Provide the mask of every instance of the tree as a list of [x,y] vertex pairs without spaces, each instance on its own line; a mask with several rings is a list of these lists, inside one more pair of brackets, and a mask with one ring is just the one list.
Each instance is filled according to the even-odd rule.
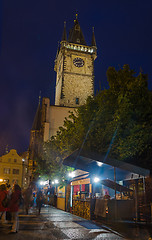
[[135,164],[152,168],[150,158],[152,150],[152,108],[152,93],[148,90],[147,79],[147,75],[140,72],[137,76],[135,72],[130,69],[128,65],[124,65],[123,68],[116,71],[114,67],[109,67],[107,74],[107,79],[109,83],[109,89],[101,91],[93,98],[89,97],[86,104],[83,106],[79,107],[76,114],[71,113],[68,119],[65,120],[64,125],[57,134],[56,139],[63,152],[70,152],[82,147],[91,150],[106,154],[113,139],[114,140],[109,153],[111,157],[114,157],[120,160],[129,161]]
[[148,90],[147,79],[147,75],[140,72],[138,75],[125,64],[122,69],[117,70],[113,67],[109,67],[107,73],[107,79],[109,83],[109,89],[100,91],[95,97],[89,97],[85,105],[79,107],[75,112],[71,112],[68,118],[65,119],[63,127],[61,127],[57,133],[45,146],[47,146],[45,160],[49,170],[51,173],[60,171],[62,176],[64,172],[62,164],[62,159],[78,148],[82,148],[98,152],[106,155],[108,153],[111,157],[152,169],[151,159],[152,147],[152,93]]

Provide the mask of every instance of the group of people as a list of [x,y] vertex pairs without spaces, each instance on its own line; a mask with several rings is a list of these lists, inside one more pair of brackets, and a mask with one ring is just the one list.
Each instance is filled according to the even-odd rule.
[[44,196],[42,191],[41,190],[41,189],[36,190],[38,191],[33,191],[33,190],[32,186],[29,186],[23,193],[24,202],[24,206],[26,213],[27,214],[28,214],[30,207],[37,207],[38,210],[38,214],[40,214],[41,209],[42,205],[44,202]]
[[13,224],[12,225],[11,233],[17,233],[19,228],[18,214],[20,203],[22,197],[21,193],[21,189],[19,185],[14,183],[13,188],[7,189],[6,185],[4,184],[3,183],[0,187],[0,213],[1,223],[4,224],[6,223],[6,212],[10,212],[11,213],[12,221]]
[[12,228],[10,233],[17,233],[19,229],[19,221],[18,214],[19,210],[21,207],[26,210],[25,211],[27,215],[29,211],[29,208],[33,206],[37,207],[38,211],[38,214],[40,214],[41,209],[44,199],[42,191],[39,188],[38,190],[34,192],[32,186],[30,186],[25,190],[23,192],[18,184],[14,184],[12,188],[11,188],[4,184],[0,184],[0,220],[2,225],[5,225],[7,222],[6,217],[6,213],[11,215]]

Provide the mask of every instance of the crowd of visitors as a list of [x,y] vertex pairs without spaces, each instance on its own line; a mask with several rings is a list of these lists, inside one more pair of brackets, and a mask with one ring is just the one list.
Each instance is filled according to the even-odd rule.
[[10,185],[5,184],[1,184],[0,187],[0,222],[2,226],[4,226],[8,223],[8,219],[10,221],[12,225],[10,233],[17,233],[19,229],[19,222],[18,213],[20,209],[25,211],[26,214],[28,214],[30,208],[33,208],[37,210],[37,214],[40,214],[42,205],[43,204],[45,199],[43,193],[41,189],[38,189],[30,185],[27,189],[23,190],[22,191],[19,185],[15,183],[11,188]]

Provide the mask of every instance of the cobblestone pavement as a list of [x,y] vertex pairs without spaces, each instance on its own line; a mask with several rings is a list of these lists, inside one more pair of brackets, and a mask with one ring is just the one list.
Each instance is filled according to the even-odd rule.
[[106,239],[117,240],[125,239],[118,233],[105,226],[95,224],[95,223],[63,211],[52,207],[43,207],[40,216],[33,210],[30,211],[29,215],[25,215],[20,212],[19,221],[20,223],[19,232],[15,234],[10,234],[10,225],[9,223],[4,226],[0,226],[0,240],[57,240],[55,239],[61,240],[65,240],[72,239],[76,240],[87,239],[87,240],[94,239],[94,240],[101,239],[108,240]]

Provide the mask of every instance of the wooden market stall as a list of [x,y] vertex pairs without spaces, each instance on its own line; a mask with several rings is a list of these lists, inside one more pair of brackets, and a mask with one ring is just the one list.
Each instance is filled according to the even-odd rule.
[[[100,216],[105,218],[114,219],[122,219],[137,220],[138,218],[139,207],[138,198],[138,182],[143,182],[142,188],[144,194],[145,188],[144,183],[145,177],[149,176],[150,172],[149,170],[127,163],[123,162],[117,160],[102,156],[99,154],[91,152],[86,152],[82,151],[80,155],[78,150],[77,150],[71,154],[71,155],[64,159],[64,164],[76,168],[74,169],[85,171],[85,173],[77,175],[75,178],[71,179],[71,198],[70,202],[71,206],[71,211],[75,214],[79,216],[83,217],[87,219],[91,219],[96,216]],[[94,183],[93,178],[97,177],[101,180],[97,183]],[[132,181],[136,184],[127,184]]]

